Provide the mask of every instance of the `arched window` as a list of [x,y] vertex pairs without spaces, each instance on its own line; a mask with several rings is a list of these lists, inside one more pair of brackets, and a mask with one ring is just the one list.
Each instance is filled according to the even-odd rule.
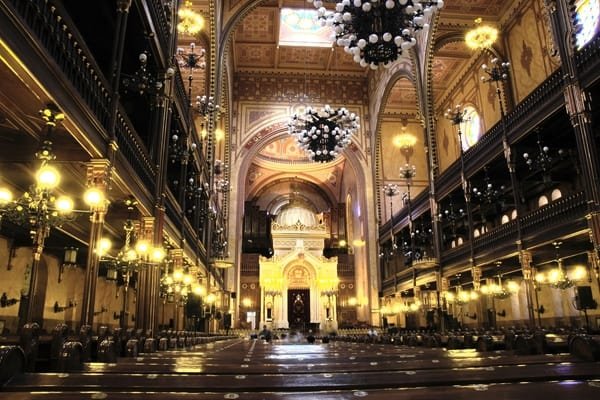
[[558,200],[558,199],[562,198],[562,194],[560,190],[561,189],[554,189],[551,194],[551,200],[554,201]]
[[462,237],[458,237],[457,241],[457,245],[459,246],[463,244],[463,239]]
[[548,204],[549,202],[547,196],[543,195],[539,197],[538,202],[538,207],[542,207]]
[[511,214],[511,219],[513,220],[517,218],[517,211],[518,210],[514,209]]
[[473,237],[474,236],[476,238],[480,236],[480,232],[479,229],[475,228],[477,229],[474,229]]
[[575,3],[575,13],[574,17],[576,46],[579,49],[583,48],[596,34],[600,29],[600,0],[577,0]]
[[501,224],[505,224],[509,222],[510,220],[509,216],[505,214],[504,214],[501,219]]
[[461,143],[463,151],[467,150],[475,144],[477,143],[481,135],[481,119],[479,114],[475,108],[468,105],[464,107],[464,124],[462,127],[463,131],[462,138],[462,143]]

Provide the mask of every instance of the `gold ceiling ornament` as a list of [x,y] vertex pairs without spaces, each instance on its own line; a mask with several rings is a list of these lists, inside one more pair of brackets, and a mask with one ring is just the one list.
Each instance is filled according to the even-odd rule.
[[179,9],[178,13],[179,21],[177,28],[178,32],[182,34],[195,35],[199,33],[203,28],[205,23],[202,15],[192,10],[192,2],[189,0],[185,0],[183,7]]
[[393,141],[394,146],[401,149],[401,150],[406,151],[412,149],[415,145],[417,141],[416,136],[411,133],[406,132],[406,127],[402,127],[402,132],[394,136]]
[[482,24],[482,18],[478,18],[474,20],[476,27],[472,29],[467,32],[465,36],[465,41],[468,47],[474,50],[481,50],[491,48],[496,41],[498,37],[498,29],[492,26],[488,25]]

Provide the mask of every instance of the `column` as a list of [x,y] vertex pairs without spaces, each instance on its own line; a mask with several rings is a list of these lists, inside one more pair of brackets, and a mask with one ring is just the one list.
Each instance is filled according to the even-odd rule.
[[597,183],[599,175],[597,150],[591,123],[591,114],[592,100],[582,87],[579,81],[574,55],[576,51],[572,40],[564,40],[573,36],[573,29],[568,1],[546,0],[546,6],[549,12],[554,42],[559,51],[565,85],[564,89],[566,110],[574,130],[584,185],[584,189],[588,203],[588,224],[590,231],[590,239],[596,251],[600,251],[600,188]]
[[[137,289],[136,318],[135,324],[136,328],[146,330],[151,329],[154,321],[158,298],[158,287],[152,287],[151,277],[155,266],[148,262],[147,255],[140,255],[142,264],[142,268],[138,273]],[[142,217],[140,223],[140,227],[137,240],[142,240],[152,244],[154,237],[154,217]]]
[[[93,325],[96,287],[98,277],[99,261],[99,257],[95,250],[102,236],[104,221],[107,209],[107,203],[106,201],[91,209],[92,213],[90,217],[91,224],[89,240],[89,246],[87,258],[82,300],[82,306],[81,325]],[[106,159],[93,159],[88,163],[87,170],[87,186],[90,188],[95,188],[105,193],[108,188],[110,176],[110,162]]]
[[519,259],[521,266],[523,277],[525,284],[527,303],[528,315],[530,327],[535,326],[534,301],[533,303],[533,291],[537,289],[534,288],[533,281],[534,277],[532,265],[532,255],[530,251],[524,250],[520,250],[519,255]]

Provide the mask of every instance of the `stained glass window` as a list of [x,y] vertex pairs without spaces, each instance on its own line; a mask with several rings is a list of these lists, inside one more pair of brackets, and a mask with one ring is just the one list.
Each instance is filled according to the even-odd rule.
[[577,0],[575,4],[575,27],[576,45],[579,50],[586,45],[598,32],[600,25],[600,0]]
[[331,47],[333,42],[331,27],[323,27],[317,19],[317,10],[282,8],[280,15],[279,45],[286,46]]
[[476,144],[480,137],[481,133],[481,122],[480,115],[474,107],[470,106],[464,106],[465,113],[464,118],[465,121],[462,127],[463,131],[462,138],[462,147],[463,151],[465,151],[475,144]]

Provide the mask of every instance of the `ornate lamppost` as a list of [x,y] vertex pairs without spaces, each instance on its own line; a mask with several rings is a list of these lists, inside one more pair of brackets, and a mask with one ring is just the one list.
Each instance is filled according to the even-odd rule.
[[[39,266],[46,241],[52,229],[74,220],[76,212],[90,212],[74,209],[74,202],[69,196],[57,196],[56,192],[61,180],[61,176],[58,170],[53,166],[53,162],[56,158],[53,148],[52,135],[57,124],[63,121],[66,116],[53,104],[49,104],[39,113],[45,122],[45,135],[41,145],[35,156],[39,163],[39,168],[35,175],[35,183],[18,198],[14,198],[11,190],[5,187],[0,189],[0,222],[5,218],[15,223],[29,228],[33,246],[33,258],[30,270],[29,285],[22,297],[26,300],[26,310],[20,322],[20,327],[27,322],[41,322],[40,304],[44,303],[42,299],[38,298],[39,286],[38,278]],[[83,196],[86,203],[92,209],[105,205],[104,193],[92,186]]]

